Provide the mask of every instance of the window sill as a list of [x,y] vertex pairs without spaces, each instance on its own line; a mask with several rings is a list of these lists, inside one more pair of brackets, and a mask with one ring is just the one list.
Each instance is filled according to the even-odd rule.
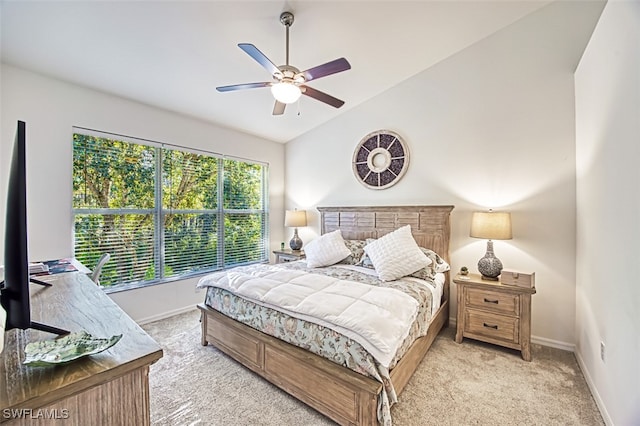
[[268,260],[235,265],[226,268],[196,272],[191,274],[142,282],[119,284],[102,288],[106,294],[116,293],[164,284],[198,278],[214,273],[232,269],[239,266],[245,266],[262,263],[269,263]]

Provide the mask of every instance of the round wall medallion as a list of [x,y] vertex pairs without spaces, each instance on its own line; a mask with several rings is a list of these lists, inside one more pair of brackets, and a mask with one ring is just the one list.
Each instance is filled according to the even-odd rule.
[[353,171],[357,179],[365,186],[372,189],[385,189],[397,183],[407,170],[409,162],[409,151],[399,135],[394,132],[386,130],[380,130],[367,134],[360,142],[354,152],[352,163]]

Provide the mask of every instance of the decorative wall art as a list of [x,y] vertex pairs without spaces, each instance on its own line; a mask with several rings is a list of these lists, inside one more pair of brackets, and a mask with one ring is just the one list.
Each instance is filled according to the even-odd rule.
[[397,133],[387,130],[378,130],[366,135],[360,142],[354,152],[352,164],[354,174],[361,184],[371,189],[383,189],[388,188],[398,182],[407,170],[409,162],[409,149]]

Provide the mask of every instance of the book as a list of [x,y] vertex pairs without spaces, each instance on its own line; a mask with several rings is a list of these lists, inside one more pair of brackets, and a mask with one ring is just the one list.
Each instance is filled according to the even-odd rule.
[[48,268],[49,274],[54,274],[66,272],[73,272],[78,270],[73,263],[73,259],[69,258],[65,258],[61,259],[53,260],[43,262]]
[[71,258],[64,258],[62,259],[51,260],[40,262],[38,263],[43,265],[44,269],[33,273],[30,266],[30,274],[38,276],[48,275],[61,273],[78,271],[78,269]]
[[44,273],[49,271],[49,267],[43,263],[41,262],[38,262],[34,263],[30,263],[29,266],[29,274],[35,274]]

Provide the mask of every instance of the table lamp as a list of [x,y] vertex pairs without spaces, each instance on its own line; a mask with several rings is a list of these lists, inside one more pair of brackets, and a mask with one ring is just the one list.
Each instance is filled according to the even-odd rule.
[[482,275],[482,279],[497,281],[500,274],[503,268],[501,261],[495,255],[493,249],[493,240],[503,240],[512,239],[511,216],[509,212],[495,212],[489,209],[489,212],[474,212],[472,218],[470,237],[477,238],[487,239],[487,249],[484,257],[479,260],[478,265],[478,270]]
[[291,239],[289,244],[291,249],[295,251],[299,251],[302,247],[303,243],[298,234],[298,227],[308,226],[307,225],[306,211],[302,210],[298,211],[297,209],[295,210],[287,210],[285,214],[285,227],[295,227],[293,238]]

